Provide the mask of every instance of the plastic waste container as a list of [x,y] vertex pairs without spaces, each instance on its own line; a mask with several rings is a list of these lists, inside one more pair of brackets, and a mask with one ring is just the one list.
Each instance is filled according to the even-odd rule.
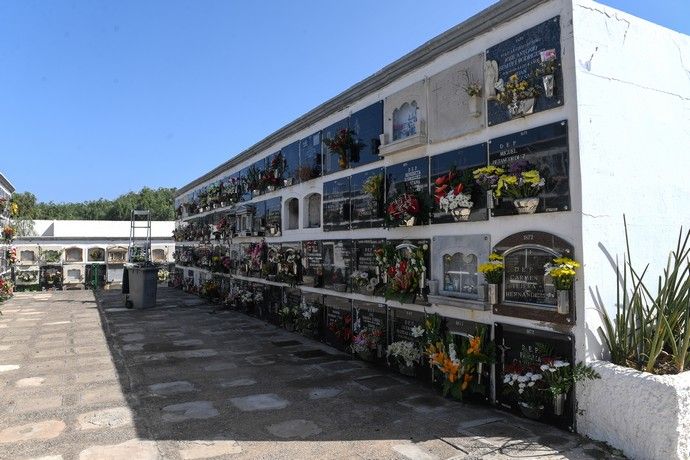
[[125,295],[125,302],[128,307],[131,302],[131,306],[138,309],[150,308],[156,305],[158,277],[157,279],[158,268],[154,266],[126,266],[123,275],[123,292]]

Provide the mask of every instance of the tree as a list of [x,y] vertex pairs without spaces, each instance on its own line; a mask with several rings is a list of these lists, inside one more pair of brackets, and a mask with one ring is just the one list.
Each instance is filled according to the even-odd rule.
[[152,220],[173,220],[175,215],[173,207],[175,188],[167,188],[151,189],[145,186],[140,192],[129,192],[120,196],[114,200],[101,199],[76,203],[37,202],[36,196],[29,192],[15,193],[12,198],[19,205],[19,219],[74,220],[129,220],[131,209],[150,210]]

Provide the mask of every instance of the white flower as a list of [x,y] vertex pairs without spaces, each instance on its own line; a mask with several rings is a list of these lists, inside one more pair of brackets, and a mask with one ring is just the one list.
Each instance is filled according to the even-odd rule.
[[518,393],[521,394],[524,392],[524,388],[523,390],[522,388],[518,390]]
[[524,383],[519,383],[518,386],[520,389],[525,388],[526,384]]
[[411,333],[414,338],[418,338],[423,336],[424,334],[424,328],[420,326],[415,326],[411,328]]
[[528,383],[527,386],[530,387],[534,386],[535,384],[536,383],[532,381]]
[[555,368],[549,368],[549,371],[552,373],[556,372],[557,369]]
[[517,381],[522,383],[527,381],[530,379],[526,376],[523,376],[521,375],[517,377]]
[[542,375],[540,374],[534,374],[531,378],[532,381],[535,382],[542,379]]
[[570,364],[569,362],[557,360],[555,362],[554,360],[554,365],[556,368],[565,367],[569,366]]
[[525,377],[530,378],[532,377],[533,373],[529,372],[528,371],[525,375]]
[[547,370],[548,368],[549,370],[549,365],[545,364],[544,364],[540,366],[540,369],[543,371]]
[[506,383],[506,384],[511,382],[511,380],[512,380],[510,375],[506,375],[505,377],[504,375],[504,383]]

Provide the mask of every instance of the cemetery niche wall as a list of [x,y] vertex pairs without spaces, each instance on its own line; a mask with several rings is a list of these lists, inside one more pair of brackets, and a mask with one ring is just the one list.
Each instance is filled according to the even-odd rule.
[[[194,293],[212,278],[220,277],[221,299],[228,307],[258,316],[276,325],[333,346],[353,356],[417,379],[453,397],[500,405],[508,410],[570,430],[578,429],[575,390],[559,401],[545,400],[533,411],[523,410],[526,401],[512,392],[513,376],[535,371],[549,354],[572,365],[586,358],[585,286],[579,272],[574,286],[563,295],[544,269],[558,257],[585,259],[582,200],[582,122],[578,127],[574,72],[580,70],[572,55],[573,19],[564,8],[548,7],[524,11],[525,16],[487,28],[482,37],[413,65],[378,86],[365,84],[314,111],[226,163],[224,171],[209,173],[178,192],[182,208],[180,224],[200,226],[190,239],[178,244],[180,276]],[[241,181],[236,201],[208,210],[207,188],[228,177]],[[451,378],[438,363],[450,357],[452,348],[466,365]],[[282,156],[282,181],[271,189],[261,180]],[[479,267],[490,262],[500,263],[502,271],[499,282],[490,282]],[[204,226],[224,227],[219,219],[227,218],[231,230],[215,241]],[[219,266],[205,262],[220,255]]]

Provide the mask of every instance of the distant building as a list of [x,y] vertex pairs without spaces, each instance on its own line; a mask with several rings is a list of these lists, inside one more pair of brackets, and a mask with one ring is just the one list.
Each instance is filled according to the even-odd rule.
[[[81,288],[92,286],[103,287],[121,283],[124,264],[126,262],[130,231],[130,221],[43,220],[36,220],[34,224],[33,236],[17,237],[12,245],[16,250],[17,259],[14,276],[18,289]],[[172,234],[174,227],[174,221],[153,221],[151,229],[151,260],[155,263],[167,267],[173,260],[174,244]]]
[[[9,202],[10,197],[15,190],[15,188],[7,178],[0,172],[0,229],[9,224],[10,215]],[[5,245],[3,240],[0,237],[0,276],[2,276],[9,272],[9,266],[6,259],[6,255],[7,245]]]

